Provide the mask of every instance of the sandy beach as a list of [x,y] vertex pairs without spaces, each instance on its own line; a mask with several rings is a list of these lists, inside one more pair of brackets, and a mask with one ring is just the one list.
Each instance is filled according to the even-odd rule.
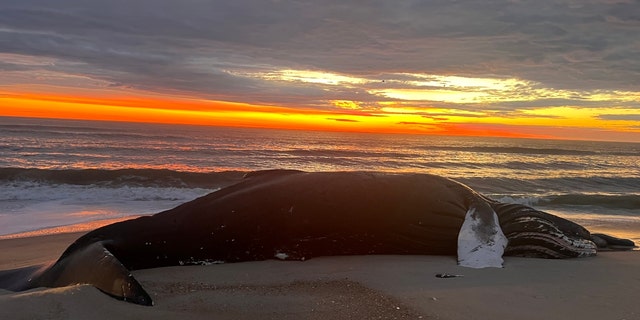
[[[155,307],[144,307],[116,300],[87,285],[50,289],[42,288],[19,293],[0,291],[0,319],[138,319],[142,318],[171,319],[354,319],[639,319],[640,313],[637,298],[640,286],[640,251],[628,252],[605,252],[594,258],[563,260],[549,260],[506,257],[504,269],[470,269],[457,266],[454,257],[432,256],[355,256],[314,258],[303,262],[266,261],[202,266],[171,267],[137,271],[133,273],[155,300]],[[35,237],[0,240],[0,271],[54,260],[81,232]],[[436,278],[437,273],[464,275],[456,278]]]

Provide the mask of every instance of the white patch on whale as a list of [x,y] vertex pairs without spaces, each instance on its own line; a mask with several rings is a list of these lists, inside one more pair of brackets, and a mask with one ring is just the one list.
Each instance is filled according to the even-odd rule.
[[276,258],[281,260],[285,260],[290,256],[287,254],[282,252],[278,252],[273,256]]
[[507,245],[508,240],[501,229],[497,215],[490,207],[482,208],[471,206],[465,215],[465,219],[458,235],[458,245],[457,249],[458,263],[461,266],[474,268],[499,267],[503,267],[503,260],[502,256]]

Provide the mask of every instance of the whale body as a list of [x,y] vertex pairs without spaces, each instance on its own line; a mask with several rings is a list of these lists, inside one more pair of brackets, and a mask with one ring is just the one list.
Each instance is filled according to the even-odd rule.
[[89,232],[72,243],[55,263],[0,272],[0,288],[16,291],[39,287],[58,287],[76,284],[89,284],[116,298],[143,305],[152,305],[153,300],[129,271],[167,266],[274,259],[303,260],[319,256],[380,254],[456,255],[460,264],[473,267],[502,266],[502,255],[548,258],[566,258],[594,256],[599,248],[631,248],[634,242],[605,235],[592,235],[583,227],[573,222],[523,205],[502,203],[492,200],[453,180],[429,174],[401,174],[366,172],[306,172],[291,170],[271,170],[250,173],[240,182],[163,212],[105,226]]

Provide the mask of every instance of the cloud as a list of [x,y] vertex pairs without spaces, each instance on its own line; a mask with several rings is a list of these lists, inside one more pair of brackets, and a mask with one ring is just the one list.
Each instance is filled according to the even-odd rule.
[[599,115],[598,118],[604,120],[610,120],[631,121],[640,121],[640,110],[638,114],[609,114]]
[[427,126],[432,126],[435,124],[431,123],[424,122],[406,121],[400,121],[402,122],[397,122],[397,124],[402,125],[410,125]]
[[341,122],[359,122],[358,120],[342,118],[326,118],[327,120],[331,120]]
[[3,71],[20,71],[29,70],[29,68],[24,66],[14,64],[3,62],[0,61],[0,70]]
[[[458,109],[469,110],[484,107],[507,110],[531,107],[546,103],[573,105],[588,105],[594,102],[568,94],[585,91],[637,91],[637,80],[640,76],[640,49],[638,33],[640,6],[633,2],[617,1],[444,1],[370,2],[365,5],[335,0],[313,2],[249,0],[228,1],[116,0],[105,2],[70,0],[5,0],[0,5],[0,52],[44,59],[55,59],[58,63],[36,66],[1,63],[0,70],[45,71],[85,76],[117,86],[232,101],[324,109],[337,108],[330,101],[357,101],[370,109],[379,101],[404,101],[399,89],[415,89],[417,85],[410,81],[425,81],[424,75],[431,76],[432,86],[421,86],[415,97],[426,97],[425,91],[446,84],[451,91],[441,92],[440,99],[418,98],[415,105],[422,107],[455,102]],[[497,101],[448,101],[461,92],[471,96],[480,89],[457,86],[437,77],[456,76],[468,79],[514,79],[523,82]],[[290,71],[304,71],[333,76],[311,81]],[[535,95],[531,101],[517,99],[518,95]],[[481,92],[497,96],[500,92],[484,88]],[[622,103],[613,98],[611,105]]]

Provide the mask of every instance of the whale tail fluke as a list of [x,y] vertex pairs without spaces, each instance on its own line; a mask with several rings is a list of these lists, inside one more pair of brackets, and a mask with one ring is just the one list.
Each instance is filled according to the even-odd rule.
[[591,234],[584,227],[565,219],[524,205],[503,203],[494,201],[490,203],[498,216],[502,230],[509,240],[508,246],[505,250],[505,255],[545,258],[568,258],[594,256],[597,252],[597,245],[592,241]]
[[101,242],[96,242],[67,254],[63,255],[56,263],[48,267],[31,267],[7,271],[0,273],[0,288],[15,291],[21,291],[39,287],[61,287],[79,284],[88,284],[111,296],[121,300],[147,306],[153,305],[152,299],[130,272]]
[[636,248],[635,243],[630,240],[599,233],[591,233],[583,227],[569,220],[520,204],[510,204],[490,201],[490,205],[494,208],[499,217],[501,228],[509,240],[509,244],[505,251],[505,255],[550,258],[567,258],[593,256],[599,251],[616,251],[631,250]]

